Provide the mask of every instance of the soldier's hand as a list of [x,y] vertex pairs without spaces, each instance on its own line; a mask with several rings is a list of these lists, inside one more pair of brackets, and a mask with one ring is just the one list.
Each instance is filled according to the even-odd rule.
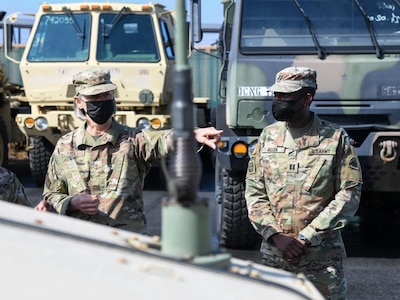
[[216,149],[216,146],[220,139],[220,136],[223,132],[223,130],[218,130],[213,127],[207,127],[203,128],[198,128],[194,130],[195,136],[196,139],[198,143],[206,145],[212,149]]
[[271,238],[276,247],[282,252],[283,256],[289,258],[289,259],[298,257],[302,254],[303,254],[306,248],[305,242],[298,239],[293,235],[281,233],[280,233],[273,235]]
[[79,211],[86,214],[90,215],[94,215],[98,213],[98,208],[100,201],[98,195],[94,195],[83,193],[81,193],[71,199],[69,210],[70,211]]
[[45,200],[43,198],[34,208],[34,210],[43,211],[51,212],[55,212],[55,210],[53,206]]

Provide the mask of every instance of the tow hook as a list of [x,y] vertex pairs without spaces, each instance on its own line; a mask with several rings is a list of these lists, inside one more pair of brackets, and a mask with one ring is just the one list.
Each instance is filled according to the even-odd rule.
[[387,140],[380,143],[379,144],[380,148],[381,146],[380,157],[384,162],[391,162],[396,159],[397,155],[397,149],[396,151],[397,145],[397,141]]

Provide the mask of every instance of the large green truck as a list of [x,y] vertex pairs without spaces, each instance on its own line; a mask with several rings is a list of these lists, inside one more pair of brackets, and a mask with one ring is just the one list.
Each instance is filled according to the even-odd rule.
[[[127,126],[150,128],[155,130],[171,128],[172,70],[175,64],[174,41],[175,43],[174,11],[167,10],[162,4],[140,4],[104,2],[61,4],[42,4],[35,15],[31,32],[21,58],[15,58],[14,54],[16,50],[11,41],[9,47],[4,48],[8,60],[19,65],[25,97],[28,108],[16,115],[16,121],[20,130],[26,138],[31,173],[38,186],[42,186],[47,169],[47,163],[59,137],[80,125],[82,121],[75,117],[73,110],[73,98],[75,91],[71,78],[76,73],[85,68],[101,67],[109,69],[114,82],[118,87],[116,95],[117,111],[113,118]],[[210,119],[209,100],[208,96],[195,95],[192,100],[196,105],[196,118],[198,126],[208,124]],[[11,36],[17,29],[12,25],[25,15],[16,13],[4,18],[5,36]]]
[[316,69],[318,73],[318,90],[311,109],[322,118],[336,123],[344,127],[351,137],[362,164],[365,191],[399,192],[400,164],[400,79],[400,6],[398,0],[345,0],[221,0],[224,7],[224,19],[221,31],[220,50],[222,66],[220,75],[221,104],[217,107],[216,127],[225,130],[217,155],[216,170],[216,183],[217,203],[220,208],[219,223],[221,244],[235,249],[253,247],[258,238],[248,221],[244,192],[244,183],[247,164],[253,148],[262,129],[275,121],[271,112],[273,94],[269,88],[274,82],[276,72],[288,66],[306,66]]

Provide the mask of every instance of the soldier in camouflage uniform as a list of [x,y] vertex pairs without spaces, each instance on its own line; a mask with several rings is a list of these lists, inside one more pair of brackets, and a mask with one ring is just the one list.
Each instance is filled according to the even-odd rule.
[[262,238],[261,250],[264,264],[296,273],[304,273],[327,299],[346,299],[347,295],[346,281],[343,272],[342,261],[346,254],[340,230],[357,211],[360,199],[362,181],[361,170],[358,158],[347,134],[341,127],[320,119],[309,109],[317,87],[315,70],[304,67],[289,67],[277,73],[275,84],[270,88],[274,93],[272,112],[277,122],[264,128],[248,166],[246,181],[246,199],[250,221]]
[[14,173],[4,167],[0,167],[0,200],[10,202],[27,206],[32,206],[28,200],[25,194],[24,187]]
[[[146,233],[146,221],[144,213],[143,192],[144,179],[152,164],[168,154],[172,150],[172,137],[173,131],[161,131],[139,130],[127,127],[116,122],[112,117],[116,109],[114,95],[115,86],[110,80],[110,75],[107,70],[95,69],[81,72],[75,75],[73,79],[77,94],[74,98],[76,115],[86,121],[84,125],[71,132],[66,134],[59,139],[50,160],[43,193],[45,201],[52,204],[57,213],[141,233]],[[222,131],[210,127],[195,130],[195,135],[198,142],[205,144],[214,149]],[[42,203],[38,210],[48,210]]]

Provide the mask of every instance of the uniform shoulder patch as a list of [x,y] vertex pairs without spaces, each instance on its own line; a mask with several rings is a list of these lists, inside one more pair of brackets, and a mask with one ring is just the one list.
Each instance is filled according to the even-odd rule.
[[349,167],[355,170],[359,170],[359,165],[358,160],[357,158],[353,156],[353,157],[350,158],[348,165]]
[[254,163],[255,165],[254,159],[251,159],[248,164],[248,172],[252,174],[253,173],[255,172],[255,167]]

